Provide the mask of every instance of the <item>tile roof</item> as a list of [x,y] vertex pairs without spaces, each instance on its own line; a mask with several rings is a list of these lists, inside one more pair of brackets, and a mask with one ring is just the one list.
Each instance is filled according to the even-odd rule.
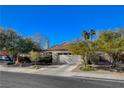
[[67,49],[70,44],[71,43],[65,42],[59,45],[56,45],[51,48],[47,49],[50,50],[67,50]]

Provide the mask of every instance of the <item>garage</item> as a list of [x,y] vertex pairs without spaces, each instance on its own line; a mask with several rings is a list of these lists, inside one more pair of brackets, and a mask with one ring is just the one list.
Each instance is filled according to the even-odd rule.
[[59,63],[66,64],[74,64],[82,62],[81,61],[81,57],[77,55],[63,54],[58,54],[58,59]]

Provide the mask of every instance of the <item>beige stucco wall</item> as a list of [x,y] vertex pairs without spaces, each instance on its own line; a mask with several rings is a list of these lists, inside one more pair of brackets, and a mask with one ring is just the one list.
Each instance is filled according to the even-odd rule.
[[[52,62],[53,62],[53,64],[75,64],[75,63],[79,63],[81,59],[80,56],[77,55],[66,55],[64,53],[67,53],[67,54],[70,53],[69,51],[49,51],[49,52],[52,52]],[[61,53],[61,54],[60,54]],[[60,54],[60,55],[59,54]]]
[[60,63],[71,64],[77,64],[81,62],[81,56],[77,55],[60,55],[59,57],[59,61]]
[[[52,52],[52,62],[55,63],[61,64],[61,63],[74,64],[72,63],[76,64],[74,63],[80,63],[81,61],[81,57],[78,55],[67,55],[61,54],[63,55],[57,55],[60,53],[69,53],[69,51],[50,51],[48,52]],[[97,52],[99,56],[103,57],[104,59],[110,61],[110,58],[108,54],[103,52]],[[111,58],[111,60],[112,60],[112,59]]]
[[59,55],[57,54],[62,53],[70,53],[67,51],[52,51],[52,59],[53,63],[60,63],[59,59]]

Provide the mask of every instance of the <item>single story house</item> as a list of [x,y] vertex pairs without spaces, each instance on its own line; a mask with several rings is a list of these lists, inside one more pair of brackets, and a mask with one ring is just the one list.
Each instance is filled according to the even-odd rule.
[[80,56],[76,55],[71,55],[71,53],[67,50],[69,49],[67,49],[70,44],[70,43],[65,42],[59,45],[55,45],[54,47],[50,48],[49,48],[45,50],[47,54],[51,54],[52,55],[52,59],[53,63],[54,63],[57,64],[55,63],[60,64],[71,64],[80,63],[81,59]]
[[[54,63],[57,64],[79,64],[81,62],[81,58],[80,55],[72,55],[68,50],[68,45],[69,47],[70,43],[65,42],[59,45],[56,45],[51,48],[49,48],[49,42],[47,42],[46,45],[47,46],[46,49],[45,49],[43,54],[50,55],[52,55],[52,61],[54,65]],[[99,57],[99,59],[101,62],[104,61],[102,62],[107,61],[105,62],[109,61],[110,58],[109,57],[107,53],[99,52],[97,53]],[[122,59],[124,60],[124,59],[123,56],[124,58],[124,53],[122,53],[121,58]]]

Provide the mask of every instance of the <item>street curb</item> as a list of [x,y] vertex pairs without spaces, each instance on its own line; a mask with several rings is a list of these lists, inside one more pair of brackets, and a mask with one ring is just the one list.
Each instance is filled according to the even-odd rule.
[[94,77],[90,77],[80,76],[73,76],[74,78],[83,79],[94,80],[107,81],[115,82],[124,83],[124,80],[119,79],[115,79],[105,78]]
[[[107,80],[121,81],[124,82],[124,77],[122,78],[123,77],[119,78],[116,77],[112,78],[111,77],[113,76],[106,77],[104,78],[102,77],[98,74],[95,73],[94,75],[92,73],[92,76],[89,76],[89,73],[85,73],[71,72],[72,71],[68,72],[64,71],[66,72],[58,72],[60,73],[56,72],[49,72],[51,73],[42,72],[42,70],[29,69],[25,68],[17,68],[19,69],[15,68],[10,69],[12,68],[7,68],[7,67],[3,69],[0,68],[0,71],[7,72],[23,73],[27,74],[25,73],[30,74],[44,75],[55,76],[62,76],[67,77],[78,78],[82,79],[81,78],[96,79],[99,79],[104,81]],[[96,77],[95,75],[96,74]]]
[[36,73],[29,73],[19,72],[5,71],[1,71],[4,72],[8,72],[15,73],[28,74],[40,75],[49,76],[62,77],[67,77],[77,79],[75,78],[80,79],[94,80],[103,81],[104,83],[104,81],[108,82],[106,81],[111,82],[109,81],[116,83],[116,82],[119,83],[124,83],[124,80],[116,79],[102,78],[92,77],[80,76],[81,77],[76,76],[72,76],[58,75],[48,74],[50,75],[46,74],[42,74]]

